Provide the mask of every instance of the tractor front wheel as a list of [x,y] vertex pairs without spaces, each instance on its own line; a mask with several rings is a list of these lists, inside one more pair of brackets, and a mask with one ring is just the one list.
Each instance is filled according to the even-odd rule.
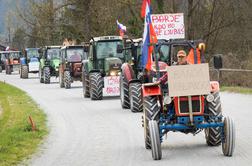
[[[207,103],[206,115],[207,113],[209,116],[209,122],[213,122],[213,120],[211,120],[211,116],[213,118],[221,117],[222,116],[221,105],[220,97],[219,92],[216,92],[212,94],[214,96],[214,100],[211,102]],[[205,129],[205,133],[206,143],[210,146],[217,146],[221,144],[221,127],[216,127],[214,128],[207,128]]]
[[10,65],[7,65],[6,68],[6,74],[10,75],[11,73],[11,69]]
[[28,77],[28,66],[26,65],[22,65],[21,67],[21,71],[20,74],[21,78],[27,79]]
[[121,104],[122,108],[126,109],[130,108],[129,93],[129,87],[126,79],[124,75],[123,76],[123,72],[120,76],[120,96]]
[[65,89],[70,89],[71,87],[71,78],[70,71],[64,71],[64,79]]
[[0,73],[2,73],[2,66],[0,66]]
[[59,80],[60,88],[64,88],[65,87],[64,83],[64,79],[63,75],[61,71],[59,71]]
[[44,67],[44,83],[46,84],[50,84],[50,71],[49,67]]
[[157,121],[153,120],[149,121],[149,129],[151,141],[151,145],[152,157],[154,160],[160,160],[162,157],[161,144],[160,140],[159,127]]
[[233,153],[235,146],[235,127],[234,123],[232,119],[228,117],[225,117],[224,120],[224,125],[223,130],[224,138],[222,142],[222,150],[224,155],[227,156],[232,156],[233,154]]
[[158,105],[158,103],[157,96],[147,96],[149,97],[144,97],[143,102],[144,120],[143,120],[144,122],[143,127],[144,125],[144,130],[145,148],[147,149],[151,149],[151,143],[149,129],[149,121],[154,120],[159,124],[160,114],[160,109]]
[[142,112],[143,110],[142,92],[142,88],[140,83],[131,83],[129,87],[129,91],[130,103],[130,108],[132,112]]
[[90,73],[90,78],[89,76],[90,80],[89,78],[90,82],[90,96],[92,100],[102,100],[103,95],[102,91],[103,87],[103,82],[102,78],[101,73],[95,72],[94,73]]

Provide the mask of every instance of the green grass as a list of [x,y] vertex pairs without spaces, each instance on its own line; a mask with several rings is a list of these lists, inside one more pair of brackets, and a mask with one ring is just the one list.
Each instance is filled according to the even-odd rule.
[[[0,104],[2,112],[0,116],[0,165],[3,166],[11,165],[15,165],[19,164],[23,160],[29,158],[29,156],[35,152],[38,146],[42,141],[44,137],[48,132],[46,125],[46,116],[31,98],[24,92],[14,87],[4,83],[0,81]],[[30,115],[35,122],[37,131],[31,131],[31,126],[28,119]]]
[[225,91],[237,93],[248,94],[252,94],[252,88],[238,87],[224,86],[222,88],[221,86],[221,91]]

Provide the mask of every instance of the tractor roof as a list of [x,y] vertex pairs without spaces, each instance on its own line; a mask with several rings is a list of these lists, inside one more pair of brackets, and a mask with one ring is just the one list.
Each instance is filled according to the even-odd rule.
[[82,45],[67,45],[69,46],[64,46],[60,48],[62,49],[66,49],[79,48],[84,48],[84,46]]
[[106,41],[109,40],[107,41],[112,40],[122,40],[122,37],[120,36],[101,36],[99,37],[95,37],[90,40],[90,42],[105,41]]
[[40,48],[25,48],[26,51],[31,50],[38,50]]
[[0,51],[0,53],[21,53],[21,51]]
[[55,49],[59,48],[59,49],[63,46],[45,46],[46,49]]

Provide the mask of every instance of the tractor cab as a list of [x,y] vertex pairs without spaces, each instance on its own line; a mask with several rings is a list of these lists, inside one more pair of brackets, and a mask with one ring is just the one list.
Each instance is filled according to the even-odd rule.
[[61,48],[60,57],[60,67],[59,72],[60,82],[60,86],[61,88],[65,87],[67,89],[71,88],[71,82],[73,82],[75,80],[81,81],[82,67],[81,68],[82,62],[83,60],[87,59],[87,50],[85,49],[86,47],[82,45],[69,45]]
[[125,58],[123,51],[123,47],[122,38],[118,36],[105,36],[101,37],[96,37],[92,39],[91,39],[90,43],[89,52],[89,64],[93,69],[100,70],[103,76],[107,76],[111,75],[114,76],[119,74],[121,65]]

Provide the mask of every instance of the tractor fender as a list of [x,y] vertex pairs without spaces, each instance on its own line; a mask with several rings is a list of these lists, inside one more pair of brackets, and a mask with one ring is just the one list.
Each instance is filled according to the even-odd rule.
[[131,79],[128,83],[128,84],[135,83],[140,83],[141,84],[142,83],[141,80],[137,79]]
[[143,97],[152,96],[161,96],[161,91],[160,84],[158,83],[146,83],[142,85],[142,91]]
[[128,83],[133,79],[135,78],[134,73],[134,72],[131,65],[128,63],[124,63],[121,68],[122,69],[122,73],[125,77]]

